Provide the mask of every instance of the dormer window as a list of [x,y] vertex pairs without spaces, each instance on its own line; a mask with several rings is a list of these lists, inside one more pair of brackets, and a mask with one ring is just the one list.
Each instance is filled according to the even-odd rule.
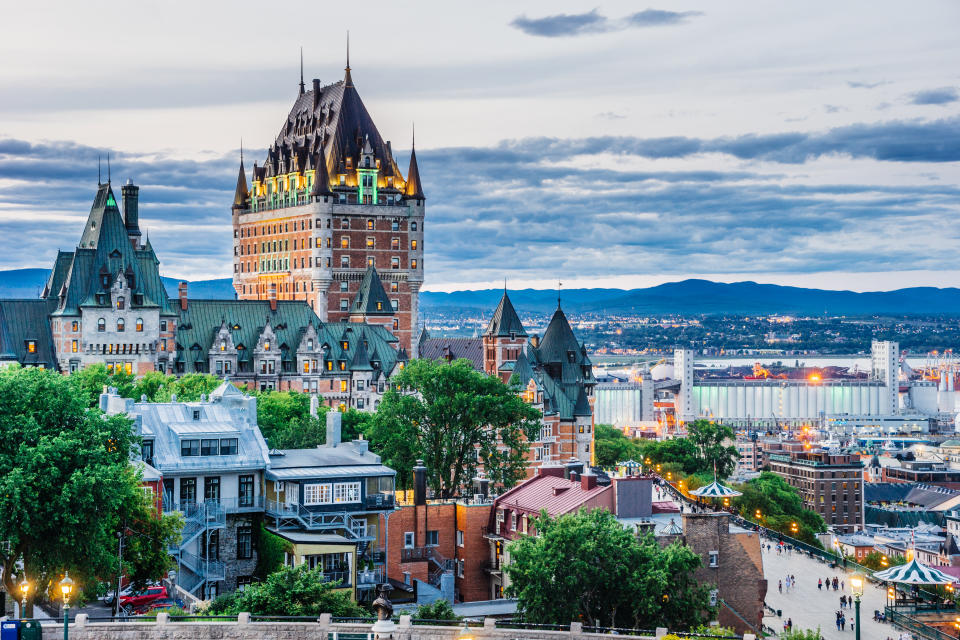
[[32,354],[36,353],[37,349],[36,342],[35,340],[26,340],[26,349],[28,353]]
[[225,351],[226,347],[226,343],[225,340],[221,340],[220,343],[220,350],[221,352]]
[[307,349],[309,350],[313,350],[314,348],[314,341],[311,339],[309,339],[307,343]]
[[349,341],[342,341],[341,345],[343,350],[349,350]]
[[125,309],[125,297],[121,296],[117,298],[116,303],[116,309],[121,310]]
[[270,348],[270,341],[268,340],[267,339],[264,343],[264,349],[268,351]]
[[105,288],[110,286],[110,276],[106,274],[103,274],[101,282],[102,282],[102,286]]

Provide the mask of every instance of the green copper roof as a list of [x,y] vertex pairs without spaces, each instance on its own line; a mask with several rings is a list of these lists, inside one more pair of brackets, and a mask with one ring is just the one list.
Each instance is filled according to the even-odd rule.
[[[49,315],[56,305],[55,301],[44,299],[10,299],[0,301],[0,360],[15,360],[24,365],[56,368],[54,345]],[[29,341],[35,342],[35,350],[31,353],[28,346]]]
[[382,283],[376,270],[373,266],[369,266],[365,274],[350,310],[350,314],[375,315],[387,316],[395,314],[392,305],[383,287]]
[[486,331],[485,335],[501,337],[518,336],[525,336],[527,335],[517,314],[505,290],[493,315]]
[[582,355],[580,346],[561,308],[558,306],[544,334],[537,351],[540,362],[549,363],[570,362],[570,352],[574,353],[575,362],[579,362]]

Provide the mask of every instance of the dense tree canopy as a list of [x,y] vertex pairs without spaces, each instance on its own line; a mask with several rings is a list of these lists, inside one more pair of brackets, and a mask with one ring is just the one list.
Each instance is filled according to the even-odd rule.
[[734,433],[731,427],[702,419],[698,419],[687,425],[688,439],[697,447],[697,459],[703,462],[700,471],[711,471],[715,468],[718,478],[725,478],[733,472],[739,456],[737,448],[733,445]]
[[383,455],[386,464],[395,469],[401,487],[409,481],[416,459],[423,458],[428,469],[428,482],[440,497],[449,497],[456,494],[476,474],[478,450],[487,475],[494,484],[510,487],[523,477],[526,466],[527,440],[534,437],[540,426],[540,413],[521,399],[515,390],[496,377],[476,371],[468,360],[459,360],[449,363],[421,359],[412,361],[391,380],[393,387],[384,394],[370,429],[371,445]]
[[581,619],[590,626],[613,626],[631,628],[651,628],[663,626],[673,629],[688,629],[710,619],[709,587],[695,582],[694,572],[701,563],[700,557],[678,541],[662,549],[651,534],[639,538],[625,528],[606,509],[565,514],[553,519],[544,513],[534,520],[537,536],[524,536],[509,545],[511,561],[505,568],[512,582],[508,594],[518,598],[518,610],[526,622],[564,624]]
[[[9,541],[9,548],[0,547],[4,585],[8,592],[17,593],[16,585],[25,575],[36,593],[45,589],[68,569],[76,579],[81,590],[99,579],[114,577],[119,569],[116,553],[117,534],[122,530],[137,537],[125,559],[126,570],[136,579],[159,577],[168,562],[166,550],[170,538],[179,535],[176,521],[158,517],[140,489],[138,475],[130,460],[137,442],[127,416],[104,416],[99,410],[89,408],[89,391],[82,379],[43,369],[11,367],[0,371],[0,495],[0,540]],[[22,560],[24,572],[16,566]]]
[[631,459],[639,462],[642,458],[642,447],[640,441],[627,437],[622,430],[611,425],[605,424],[596,424],[594,430],[594,445],[596,464],[601,467],[611,467],[620,462],[624,462]]
[[[821,546],[814,534],[827,530],[823,518],[816,512],[805,509],[800,494],[781,477],[771,472],[761,472],[760,477],[738,486],[743,495],[734,499],[734,506],[738,508],[743,516],[771,529],[778,531],[812,545]],[[794,522],[797,526],[797,533],[792,532]],[[760,518],[756,517],[759,510]]]
[[352,600],[348,590],[337,590],[339,581],[326,581],[321,568],[310,569],[305,563],[295,567],[285,565],[267,577],[263,582],[250,585],[243,591],[217,598],[208,609],[208,613],[232,615],[242,612],[248,612],[254,615],[313,616],[328,613],[335,617],[361,617],[369,614]]

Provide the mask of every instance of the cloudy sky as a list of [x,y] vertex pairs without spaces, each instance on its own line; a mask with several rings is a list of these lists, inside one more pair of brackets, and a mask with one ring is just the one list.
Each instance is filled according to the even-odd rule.
[[428,200],[425,248],[428,289],[479,288],[510,278],[510,287],[643,286],[695,276],[872,291],[915,285],[960,286],[960,37],[960,2],[668,2],[646,6],[632,2],[430,2],[300,3],[287,9],[249,2],[92,2],[21,3],[5,9],[0,74],[0,269],[49,266],[57,250],[75,247],[96,186],[98,156],[110,153],[114,181],[132,178],[141,186],[141,217],[168,275],[196,280],[230,275],[230,214],[241,137],[251,165],[275,136],[297,92],[299,47],[303,46],[307,77],[331,82],[343,76],[345,33],[350,29],[353,78],[371,114],[406,166],[412,123],[416,123],[418,155]]

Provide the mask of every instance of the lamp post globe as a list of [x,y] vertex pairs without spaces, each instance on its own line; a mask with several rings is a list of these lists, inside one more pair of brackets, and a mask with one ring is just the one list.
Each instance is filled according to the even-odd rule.
[[860,640],[861,623],[860,618],[860,606],[861,600],[864,590],[864,579],[862,575],[854,574],[850,579],[850,583],[851,591],[854,597],[855,609],[855,640]]
[[20,618],[22,619],[26,617],[26,605],[27,597],[29,590],[29,584],[25,577],[19,585],[19,589],[21,593],[21,599]]
[[64,578],[58,583],[63,596],[64,608],[64,640],[68,640],[68,631],[69,615],[68,611],[69,607],[69,601],[74,585],[74,581],[69,577],[68,572],[65,571]]

